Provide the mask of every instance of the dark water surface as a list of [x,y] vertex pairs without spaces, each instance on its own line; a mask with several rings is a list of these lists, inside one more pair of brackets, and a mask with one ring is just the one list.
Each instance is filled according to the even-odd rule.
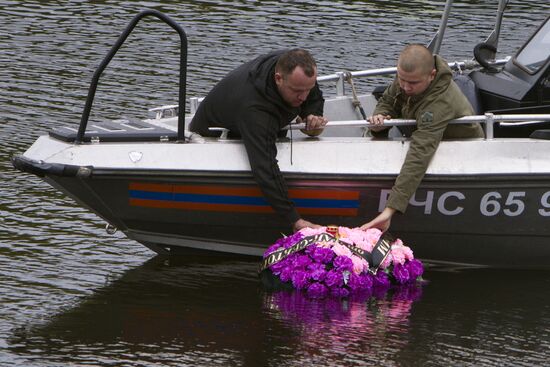
[[[392,65],[404,42],[428,42],[437,28],[444,1],[408,0],[264,2],[252,1],[0,1],[0,366],[209,366],[382,365],[386,366],[417,365],[436,366],[459,365],[519,366],[546,365],[550,355],[550,272],[429,268],[424,277],[429,281],[414,292],[392,292],[365,300],[307,300],[298,294],[272,293],[262,289],[256,276],[257,262],[240,258],[208,258],[162,259],[121,235],[106,235],[102,221],[37,178],[13,170],[8,158],[23,151],[41,134],[60,123],[78,123],[93,71],[130,19],[141,9],[153,8],[167,13],[183,26],[189,37],[188,96],[200,96],[235,65],[274,48],[298,46],[309,48],[318,60],[320,74]],[[153,20],[142,22],[105,72],[94,102],[92,119],[116,118],[122,115],[143,118],[147,108],[177,102],[178,41],[174,33]],[[493,0],[455,1],[456,17],[452,18],[441,53],[448,59],[470,59],[472,48],[489,34],[495,16]],[[548,1],[511,1],[504,22],[498,56],[511,55],[550,12]],[[359,89],[368,90],[380,81],[357,81]],[[327,95],[332,93],[331,85],[322,85]]]

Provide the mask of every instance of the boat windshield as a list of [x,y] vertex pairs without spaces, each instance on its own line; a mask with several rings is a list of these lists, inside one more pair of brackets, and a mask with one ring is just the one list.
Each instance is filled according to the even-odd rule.
[[550,18],[548,18],[544,24],[530,41],[520,51],[515,58],[517,63],[531,73],[536,73],[543,65],[550,55]]

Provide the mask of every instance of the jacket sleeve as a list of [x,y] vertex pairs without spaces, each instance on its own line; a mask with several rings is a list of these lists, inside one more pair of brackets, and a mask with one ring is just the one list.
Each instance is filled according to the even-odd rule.
[[276,212],[287,220],[291,224],[297,221],[300,217],[295,208],[293,203],[288,197],[288,191],[285,180],[280,171],[276,157],[277,153],[276,142],[278,131],[278,124],[276,120],[269,112],[254,108],[248,108],[239,120],[238,126],[248,157],[253,175],[267,201]]
[[312,114],[316,116],[323,116],[324,110],[323,112],[324,106],[324,100],[322,92],[319,87],[318,83],[316,82],[315,86],[310,92],[306,100],[301,106],[300,117],[305,118],[309,115]]
[[385,90],[383,94],[378,101],[374,111],[373,110],[373,115],[381,114],[384,115],[389,115],[393,118],[397,118],[400,117],[400,113],[401,107],[397,98],[398,93],[400,89],[396,78],[391,85]]
[[427,110],[423,110],[418,112],[416,116],[418,129],[412,135],[410,145],[404,162],[400,172],[392,189],[386,206],[395,209],[404,214],[410,199],[415,192],[424,176],[428,166],[438,147],[449,121],[437,120],[437,116],[433,115],[433,121],[425,121],[424,114]]

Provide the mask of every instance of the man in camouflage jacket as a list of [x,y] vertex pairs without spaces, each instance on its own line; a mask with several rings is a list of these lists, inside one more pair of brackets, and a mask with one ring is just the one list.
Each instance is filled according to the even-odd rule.
[[415,192],[425,174],[429,164],[442,139],[467,138],[483,138],[484,134],[480,124],[447,124],[450,120],[473,114],[471,105],[452,79],[452,73],[446,62],[441,57],[432,55],[425,46],[414,44],[404,48],[399,57],[396,78],[386,90],[376,106],[373,116],[369,117],[369,122],[381,126],[370,129],[375,133],[388,128],[383,126],[383,120],[393,118],[416,119],[417,124],[412,133],[410,144],[404,163],[392,189],[384,210],[375,218],[362,226],[362,230],[373,227],[386,231],[390,226],[392,216],[396,211],[404,213],[412,196]]

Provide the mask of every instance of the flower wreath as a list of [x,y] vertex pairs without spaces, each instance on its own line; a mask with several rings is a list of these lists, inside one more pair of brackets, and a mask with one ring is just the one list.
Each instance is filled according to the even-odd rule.
[[273,278],[271,284],[305,291],[309,297],[320,298],[330,295],[337,297],[346,297],[351,294],[372,292],[377,288],[389,288],[393,285],[411,283],[420,280],[424,270],[421,262],[414,258],[412,250],[399,239],[394,240],[377,229],[363,230],[356,228],[330,226],[316,229],[305,228],[291,235],[279,239],[267,249],[263,256],[264,261],[260,269],[260,275],[265,284],[265,279]]

